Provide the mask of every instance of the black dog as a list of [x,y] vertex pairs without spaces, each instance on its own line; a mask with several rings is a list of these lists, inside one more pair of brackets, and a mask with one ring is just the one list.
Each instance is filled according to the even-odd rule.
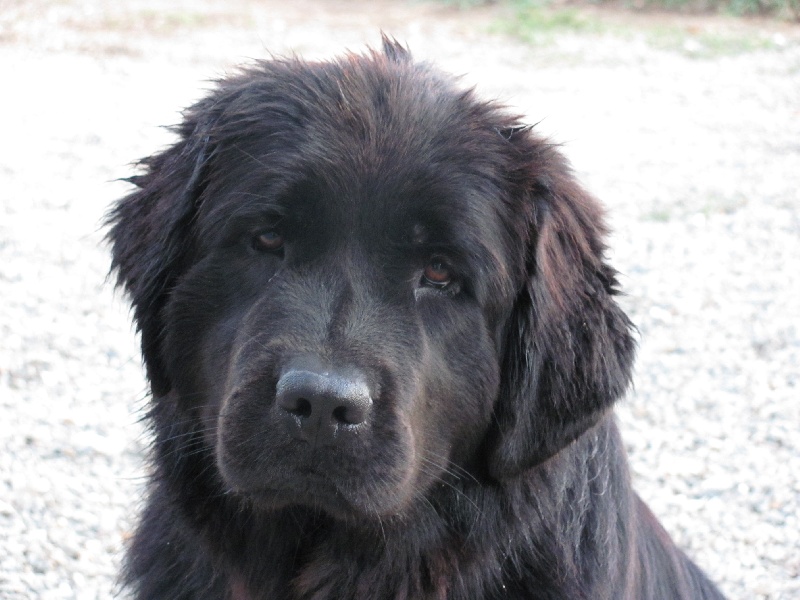
[[720,593],[677,548],[630,487],[628,469],[611,408],[628,386],[634,351],[630,322],[617,305],[615,271],[603,261],[605,231],[599,204],[577,184],[559,151],[496,105],[482,101],[430,67],[413,63],[404,48],[385,39],[383,52],[315,64],[294,59],[263,62],[219,83],[214,93],[187,111],[176,145],[144,161],[144,173],[131,180],[139,188],[119,203],[110,215],[113,266],[132,300],[153,397],[150,421],[156,437],[148,502],[128,554],[125,580],[139,599],[320,600],[522,599],[617,600],[721,598]]

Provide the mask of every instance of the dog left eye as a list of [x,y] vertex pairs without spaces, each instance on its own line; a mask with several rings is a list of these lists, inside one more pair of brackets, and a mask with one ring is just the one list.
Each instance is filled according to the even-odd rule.
[[433,259],[428,263],[423,272],[423,283],[432,287],[439,288],[445,288],[452,280],[451,272],[447,264],[442,259]]
[[258,233],[253,240],[253,245],[254,249],[267,252],[274,252],[279,250],[283,247],[284,239],[282,235],[276,231],[272,230],[269,230]]

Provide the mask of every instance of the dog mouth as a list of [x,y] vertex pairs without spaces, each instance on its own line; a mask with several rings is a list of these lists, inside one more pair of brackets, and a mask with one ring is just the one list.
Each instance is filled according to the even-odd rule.
[[265,460],[232,463],[218,459],[218,468],[229,493],[243,500],[255,508],[267,511],[297,506],[315,509],[349,522],[356,518],[372,521],[402,514],[425,485],[418,481],[419,474],[411,461],[402,460],[387,464],[377,461],[359,462],[323,448],[305,454],[295,447],[293,453],[284,448],[283,461]]
[[402,512],[403,503],[398,504],[394,499],[403,494],[385,494],[375,495],[367,493],[360,486],[346,487],[326,474],[313,467],[302,467],[295,471],[290,481],[284,482],[279,485],[274,483],[233,490],[236,495],[243,498],[256,507],[266,511],[273,511],[294,506],[304,507],[325,513],[337,519],[351,522],[354,517],[367,520],[380,519]]

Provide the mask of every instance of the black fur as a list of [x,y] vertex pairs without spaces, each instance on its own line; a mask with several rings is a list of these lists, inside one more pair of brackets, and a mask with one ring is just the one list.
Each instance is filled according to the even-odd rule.
[[[127,556],[125,580],[139,599],[324,600],[514,599],[615,600],[722,598],[715,588],[675,546],[631,489],[626,460],[610,408],[628,387],[634,350],[630,323],[616,303],[616,273],[603,261],[605,229],[599,204],[577,184],[560,152],[497,105],[480,101],[434,69],[412,62],[405,49],[386,39],[383,52],[317,63],[291,59],[262,62],[220,82],[211,95],[187,111],[175,145],[144,161],[136,191],[118,203],[109,217],[114,269],[131,298],[153,396],[149,420],[156,436],[148,501]],[[327,440],[306,427],[305,398],[275,399],[309,369],[315,377],[368,391],[366,417],[337,416]]]

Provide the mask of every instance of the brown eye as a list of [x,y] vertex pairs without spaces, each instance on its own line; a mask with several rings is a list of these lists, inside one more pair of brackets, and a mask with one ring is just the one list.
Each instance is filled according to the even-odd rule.
[[424,283],[433,287],[442,288],[446,287],[451,282],[451,273],[446,263],[438,259],[434,259],[426,266],[423,273]]
[[269,230],[260,233],[254,238],[253,247],[257,250],[269,252],[273,252],[281,249],[284,243],[284,239],[277,231]]

